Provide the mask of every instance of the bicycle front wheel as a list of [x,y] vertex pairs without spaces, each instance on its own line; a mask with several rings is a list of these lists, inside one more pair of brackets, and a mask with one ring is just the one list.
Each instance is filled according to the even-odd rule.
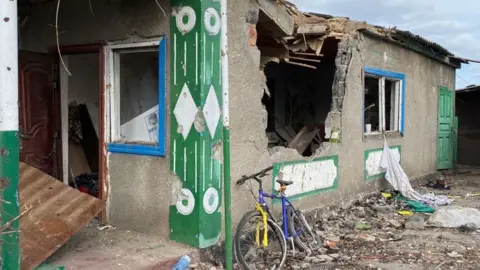
[[[269,219],[267,222],[267,229],[263,223],[261,214],[257,211],[252,211],[245,214],[239,223],[235,238],[235,249],[237,260],[242,269],[280,269],[284,264],[286,259],[287,247],[286,241],[283,233],[280,227],[273,221]],[[262,242],[265,230],[267,230],[268,240],[268,245],[264,246]]]

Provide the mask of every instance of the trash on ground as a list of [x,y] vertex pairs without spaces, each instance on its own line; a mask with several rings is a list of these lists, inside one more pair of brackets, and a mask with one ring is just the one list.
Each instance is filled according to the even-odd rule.
[[359,230],[368,230],[372,229],[372,225],[370,223],[366,222],[358,222],[356,225],[356,229]]
[[388,199],[392,197],[393,196],[389,193],[387,192],[383,192],[381,193],[382,197],[385,197],[383,198]]
[[104,225],[106,226],[101,226],[97,227],[97,230],[102,231],[106,230],[115,229],[115,227],[111,225]]
[[397,195],[395,199],[401,200],[405,202],[412,210],[413,212],[422,213],[431,213],[435,212],[435,209],[429,206],[422,202],[411,200],[408,199],[399,194],[400,195]]
[[413,212],[408,210],[401,210],[397,211],[397,213],[403,216],[412,216],[413,214]]
[[336,242],[330,240],[326,240],[324,243],[324,247],[327,248],[328,248],[332,249],[336,247]]
[[189,265],[190,265],[191,259],[188,255],[183,255],[178,261],[172,268],[172,270],[184,270],[188,269]]

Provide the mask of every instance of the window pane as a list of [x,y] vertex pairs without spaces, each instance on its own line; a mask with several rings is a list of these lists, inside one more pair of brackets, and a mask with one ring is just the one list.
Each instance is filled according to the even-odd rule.
[[140,52],[119,53],[120,75],[120,137],[122,141],[126,141],[130,143],[154,143],[158,142],[158,130],[157,126],[158,122],[159,86],[158,75],[159,71],[158,62],[158,51],[144,51]]
[[386,131],[390,131],[394,129],[392,114],[392,105],[394,104],[394,100],[391,99],[394,98],[394,92],[391,87],[395,84],[393,82],[389,80],[385,80],[385,122],[386,124],[385,129]]
[[365,77],[364,102],[364,114],[365,132],[367,133],[374,132],[378,132],[380,129],[378,104],[379,100],[379,79],[371,77]]
[[399,101],[397,89],[398,87],[399,81],[390,80],[386,79],[385,82],[385,107],[386,127],[386,131],[398,131],[398,115]]

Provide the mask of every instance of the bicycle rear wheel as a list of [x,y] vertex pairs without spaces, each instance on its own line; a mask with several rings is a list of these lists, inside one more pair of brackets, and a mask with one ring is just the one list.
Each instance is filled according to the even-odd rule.
[[[261,214],[257,211],[252,211],[245,214],[239,223],[235,237],[235,250],[237,261],[242,269],[280,269],[284,264],[286,259],[287,247],[284,235],[280,227],[276,223],[269,219],[267,222],[267,228],[264,227]],[[264,247],[262,243],[264,232],[264,230],[267,230],[268,238],[268,246]],[[260,238],[259,246],[256,240],[257,230],[257,226],[259,226]]]
[[321,246],[320,240],[318,236],[313,231],[310,226],[307,222],[303,213],[299,210],[295,211],[293,207],[289,205],[287,208],[288,222],[288,230],[290,235],[294,236],[294,242],[297,247],[301,250],[309,255],[316,252]]

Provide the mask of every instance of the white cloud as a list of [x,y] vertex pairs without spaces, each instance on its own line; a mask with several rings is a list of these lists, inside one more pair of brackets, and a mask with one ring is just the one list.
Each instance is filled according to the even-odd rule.
[[[478,19],[480,15],[480,1],[474,0],[451,1],[447,0],[361,0],[292,0],[301,10],[348,17],[355,20],[367,21],[372,24],[387,26],[397,25],[401,30],[408,30],[440,44],[457,55],[468,58],[480,58],[480,50],[476,50],[480,42],[480,23]],[[458,71],[457,87],[462,87],[468,84],[480,84],[480,64],[464,65],[462,69]]]

